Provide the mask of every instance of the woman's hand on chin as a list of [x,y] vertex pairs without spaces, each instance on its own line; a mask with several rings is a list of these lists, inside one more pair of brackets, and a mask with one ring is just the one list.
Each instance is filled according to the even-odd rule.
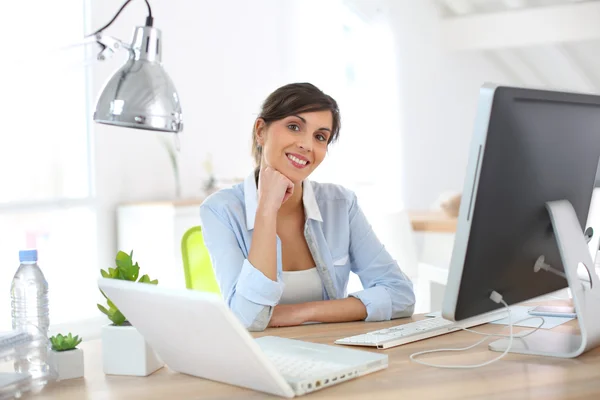
[[271,211],[271,210],[278,211],[282,204],[292,196],[294,189],[294,183],[284,175],[270,166],[267,166],[260,169],[258,187],[259,207]]

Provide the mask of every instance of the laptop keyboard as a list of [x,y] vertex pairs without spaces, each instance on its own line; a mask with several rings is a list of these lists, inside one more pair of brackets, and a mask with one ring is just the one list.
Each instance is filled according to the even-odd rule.
[[324,376],[338,372],[346,367],[345,365],[327,361],[318,360],[307,357],[286,354],[282,354],[270,351],[265,351],[266,356],[270,359],[282,375],[287,378],[306,378],[314,376]]

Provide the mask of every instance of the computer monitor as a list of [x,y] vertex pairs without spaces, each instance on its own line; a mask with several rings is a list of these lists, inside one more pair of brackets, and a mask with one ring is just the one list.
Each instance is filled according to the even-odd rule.
[[[525,301],[570,286],[580,325],[585,321],[580,338],[562,338],[569,343],[557,344],[556,339],[538,338],[545,333],[540,331],[514,345],[516,352],[572,357],[600,343],[600,296],[593,282],[598,282],[597,275],[591,277],[592,289],[582,287],[577,277],[577,263],[582,262],[593,272],[593,264],[584,234],[600,156],[600,96],[533,89],[507,87],[485,84],[481,90],[448,278],[442,310],[443,318],[459,321],[504,307],[490,299],[492,291],[498,292],[509,305]],[[535,343],[551,340],[542,349]],[[493,350],[504,350],[499,342]],[[591,307],[592,296],[596,307]]]

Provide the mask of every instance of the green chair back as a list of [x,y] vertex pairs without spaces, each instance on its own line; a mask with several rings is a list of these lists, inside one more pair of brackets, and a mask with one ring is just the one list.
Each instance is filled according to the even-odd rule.
[[186,288],[207,292],[220,294],[220,290],[212,266],[208,250],[205,245],[200,226],[195,226],[186,231],[182,238],[181,247],[185,278]]

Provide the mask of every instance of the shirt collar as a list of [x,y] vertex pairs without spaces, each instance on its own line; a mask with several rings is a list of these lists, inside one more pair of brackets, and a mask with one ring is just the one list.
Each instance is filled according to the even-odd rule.
[[305,214],[308,219],[312,219],[320,222],[324,222],[323,221],[313,189],[312,182],[307,179],[303,180],[303,202],[305,210]]
[[[246,225],[248,230],[254,229],[254,225],[258,203],[258,195],[254,171],[244,180],[244,194],[246,217]],[[306,178],[303,182],[303,202],[306,218],[318,221],[323,222],[322,218],[316,199],[311,182]]]

